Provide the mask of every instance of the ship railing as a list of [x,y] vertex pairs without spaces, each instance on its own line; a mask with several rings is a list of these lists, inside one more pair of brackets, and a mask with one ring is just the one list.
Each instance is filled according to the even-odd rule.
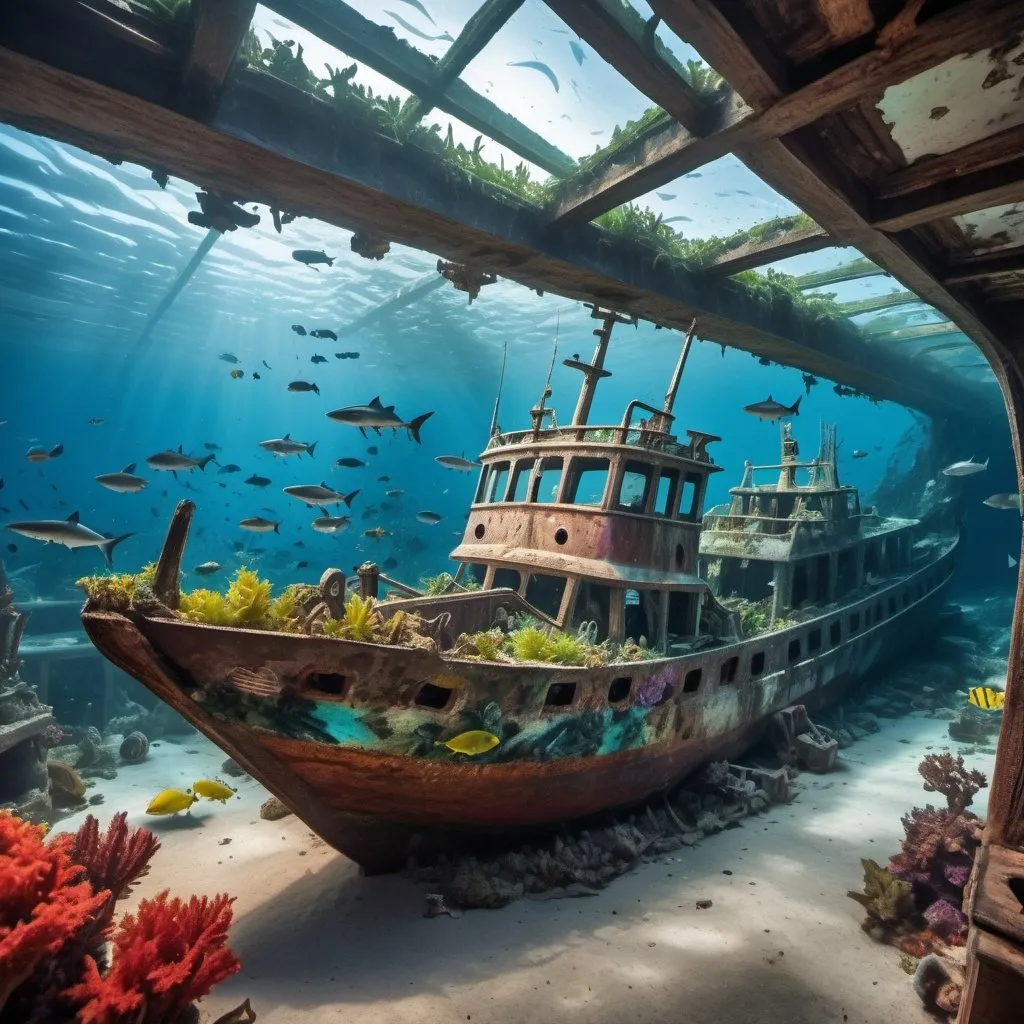
[[765,516],[751,516],[705,513],[703,520],[704,530],[709,531],[716,531],[740,533],[748,536],[753,535],[782,536],[790,534],[799,522],[798,520]]
[[536,431],[530,429],[495,435],[489,441],[486,452],[513,445],[535,443],[596,444],[622,445],[663,452],[696,461],[713,464],[712,459],[705,451],[696,451],[693,443],[684,445],[667,432],[643,427],[624,427],[620,425],[593,426],[592,425],[547,428]]

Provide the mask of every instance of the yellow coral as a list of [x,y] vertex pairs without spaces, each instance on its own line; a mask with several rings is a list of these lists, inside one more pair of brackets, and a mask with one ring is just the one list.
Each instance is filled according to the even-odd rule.
[[379,641],[375,631],[381,624],[380,615],[375,610],[372,598],[364,599],[354,593],[345,604],[345,617],[339,620],[331,619],[324,623],[324,633],[335,638],[371,642]]
[[482,660],[491,661],[508,660],[501,657],[505,639],[504,634],[499,630],[479,632],[460,638],[460,642],[464,641],[475,648],[476,656]]
[[271,599],[271,583],[266,580],[260,580],[256,572],[241,566],[228,588],[226,601],[232,623],[239,625],[263,626],[269,615]]
[[510,635],[509,640],[513,654],[518,661],[531,662],[546,662],[550,660],[551,641],[547,633],[540,628],[529,626],[515,631]]
[[301,585],[290,585],[284,590],[281,595],[272,601],[269,612],[272,628],[284,632],[299,632],[301,627],[301,618],[298,600]]
[[212,590],[200,588],[191,592],[180,594],[179,611],[187,619],[193,622],[224,626],[232,624],[232,617],[227,605],[224,595]]
[[130,608],[135,589],[136,578],[129,574],[109,574],[105,575],[82,577],[75,584],[85,590],[89,605],[95,609],[124,612]]
[[547,660],[561,665],[583,665],[588,645],[576,637],[566,634],[561,634],[549,639],[547,650]]

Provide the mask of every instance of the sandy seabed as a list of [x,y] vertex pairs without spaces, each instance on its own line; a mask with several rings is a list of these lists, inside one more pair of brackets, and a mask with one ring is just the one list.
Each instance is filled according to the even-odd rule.
[[[263,1024],[346,1022],[393,1024],[517,1024],[571,1021],[575,1024],[913,1024],[927,1020],[894,948],[876,944],[861,929],[862,909],[844,893],[861,887],[861,856],[883,862],[900,847],[902,813],[928,801],[915,767],[926,751],[958,748],[948,738],[946,721],[912,715],[882,722],[880,732],[841,752],[838,769],[826,776],[801,775],[796,799],[617,880],[596,897],[514,903],[504,909],[469,911],[459,918],[423,918],[425,886],[398,876],[362,878],[355,864],[327,846],[293,815],[275,822],[259,819],[259,807],[269,794],[251,778],[229,779],[219,771],[225,755],[199,735],[180,742],[158,741],[144,764],[122,768],[116,780],[95,783],[105,802],[92,810],[105,823],[116,810],[126,809],[129,823],[153,829],[163,846],[125,908],[166,887],[179,896],[226,891],[237,897],[230,942],[243,961],[243,969],[199,1004],[210,1020],[248,997]],[[159,790],[219,776],[239,790],[225,806],[202,800],[187,817],[147,818],[143,808]],[[967,761],[991,775],[993,756],[972,756]],[[75,829],[84,812],[60,822],[55,831]],[[972,809],[984,816],[984,790]],[[696,901],[707,899],[713,907],[698,911]]]

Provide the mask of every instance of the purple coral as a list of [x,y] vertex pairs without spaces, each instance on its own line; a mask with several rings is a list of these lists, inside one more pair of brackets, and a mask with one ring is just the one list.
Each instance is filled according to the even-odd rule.
[[639,685],[636,691],[634,703],[639,706],[649,708],[655,706],[663,699],[665,691],[672,679],[673,673],[670,668],[665,668],[651,676]]
[[933,932],[941,938],[953,945],[962,945],[966,937],[968,929],[968,923],[966,915],[949,901],[945,899],[940,899],[931,904],[924,912],[924,918]]
[[953,886],[961,891],[966,884],[971,871],[971,865],[957,864],[946,864],[943,869],[946,880]]

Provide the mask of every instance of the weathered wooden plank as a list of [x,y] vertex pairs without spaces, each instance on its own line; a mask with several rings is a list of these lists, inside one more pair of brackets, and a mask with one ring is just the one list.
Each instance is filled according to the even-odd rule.
[[29,718],[8,724],[0,725],[0,754],[4,753],[25,740],[40,734],[50,725],[55,722],[51,710],[47,709]]
[[834,239],[818,226],[807,228],[797,228],[764,242],[750,242],[722,254],[709,266],[701,269],[707,274],[730,275],[758,267],[793,256],[817,251],[835,244]]
[[923,340],[935,340],[948,336],[959,335],[963,333],[956,325],[949,321],[919,325],[881,332],[871,331],[871,325],[866,325],[864,332],[873,342],[881,344],[900,344]]
[[191,35],[181,81],[180,104],[182,111],[198,118],[205,118],[214,111],[228,74],[255,12],[256,0],[191,0]]
[[884,270],[865,258],[858,258],[844,264],[828,269],[797,276],[795,282],[798,288],[805,289],[886,274]]
[[1005,204],[1010,204],[1024,200],[1024,157],[1009,162],[929,185],[916,191],[885,199],[873,198],[871,202],[871,217],[873,226],[884,231],[901,231],[939,219],[960,215]]
[[[683,39],[699,38],[705,49],[697,48],[708,63],[720,72],[727,66],[726,78],[757,109],[755,113],[735,104],[718,112],[715,124],[703,135],[695,135],[679,124],[657,130],[625,153],[611,153],[605,162],[564,182],[552,207],[552,220],[593,216],[631,200],[737,148],[746,148],[790,133],[958,54],[992,46],[1024,27],[1024,4],[1005,5],[1004,0],[973,0],[926,21],[903,46],[894,51],[874,49],[836,68],[826,69],[795,91],[786,92],[779,73],[751,68],[754,58],[746,43],[727,25],[722,11],[703,0],[654,0],[652,6]],[[617,68],[627,76],[631,66],[625,61]],[[712,18],[712,25],[701,22],[703,17]],[[748,86],[746,95],[737,78]]]
[[408,116],[410,123],[420,120],[436,105],[436,99],[442,95],[476,56],[480,53],[523,4],[524,0],[486,0],[467,22],[459,35],[436,65],[436,77],[433,94],[420,96]]
[[947,153],[921,157],[913,163],[890,174],[879,183],[875,191],[876,198],[885,199],[912,193],[951,179],[1024,158],[1024,125],[1018,125]]
[[689,131],[697,135],[704,135],[712,109],[707,99],[699,95],[679,74],[654,34],[645,32],[645,23],[633,9],[617,0],[544,0],[548,7],[624,77]]
[[552,232],[534,209],[417,151],[339,121],[333,108],[256,71],[246,70],[230,80],[215,125],[203,125],[173,112],[5,50],[0,50],[0,118],[20,127],[147,165],[155,165],[210,189],[357,230],[366,230],[458,262],[473,262],[531,287],[617,308],[656,322],[685,329],[697,315],[704,337],[726,342],[900,403],[947,414],[951,411],[985,422],[999,413],[991,391],[929,371],[908,375],[904,362],[874,351],[870,359],[857,332],[844,321],[810,323],[798,311],[767,306],[733,280],[702,278],[654,260],[651,251],[582,223],[569,232]]
[[901,291],[878,296],[869,297],[864,299],[842,304],[841,308],[846,316],[853,316],[901,305],[915,303],[923,301],[914,292],[908,291]]
[[365,18],[339,0],[273,0],[268,6],[301,27],[415,94],[434,98],[437,106],[463,121],[471,127],[552,174],[560,176],[572,172],[575,161],[457,78],[440,94],[437,65],[428,57],[395,36],[393,32]]
[[1024,245],[1019,245],[993,252],[980,253],[957,260],[949,265],[942,276],[942,281],[944,285],[958,284],[1012,274],[1024,273]]

